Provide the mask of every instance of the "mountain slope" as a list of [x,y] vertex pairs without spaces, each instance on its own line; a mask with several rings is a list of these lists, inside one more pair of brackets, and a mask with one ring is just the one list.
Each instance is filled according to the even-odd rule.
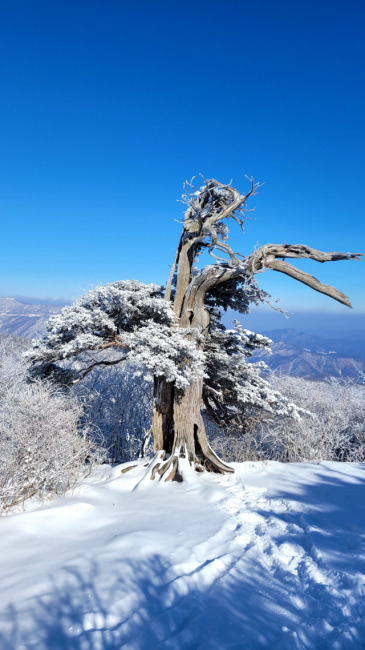
[[261,351],[255,354],[255,360],[259,358],[264,360],[271,369],[279,370],[285,374],[291,374],[311,379],[321,380],[327,377],[358,378],[360,374],[365,372],[365,340],[354,341],[344,333],[344,339],[326,339],[310,335],[290,329],[268,331],[263,333],[273,340],[272,355],[268,355]]
[[12,335],[23,336],[29,338],[36,338],[43,335],[45,331],[45,324],[52,315],[57,314],[61,311],[62,306],[38,304],[26,304],[13,298],[0,298],[0,332],[4,332]]
[[311,335],[291,328],[277,329],[263,333],[268,336],[276,343],[283,343],[307,351],[323,353],[335,353],[339,356],[349,358],[365,359],[365,333],[363,339],[352,339],[350,331],[343,330],[343,338],[336,338]]

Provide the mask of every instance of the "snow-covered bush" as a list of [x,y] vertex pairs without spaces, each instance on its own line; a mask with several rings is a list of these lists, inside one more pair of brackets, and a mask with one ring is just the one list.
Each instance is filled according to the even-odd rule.
[[93,461],[102,456],[96,446],[89,441],[87,428],[80,430],[79,423],[83,413],[83,406],[77,399],[60,388],[55,388],[51,383],[38,380],[31,382],[27,380],[26,369],[13,345],[10,350],[5,342],[0,343],[0,509],[19,503],[36,494],[45,497],[53,493],[62,493],[74,484],[82,472],[89,469]]
[[214,446],[226,460],[240,462],[246,460],[276,460],[284,462],[295,462],[328,460],[361,462],[365,460],[365,387],[363,383],[341,382],[335,379],[328,382],[316,382],[293,376],[270,373],[269,381],[273,389],[278,391],[287,398],[312,415],[304,413],[300,419],[287,418],[277,415],[262,415],[253,420],[243,436],[233,427],[223,432],[209,423],[210,437],[214,439]]
[[302,407],[312,412],[315,417],[305,417],[299,422],[280,421],[275,417],[270,424],[270,433],[275,449],[275,453],[278,459],[292,462],[310,460],[327,460],[356,461],[360,462],[365,460],[365,385],[348,382],[344,383],[336,379],[326,382],[313,382],[302,378],[283,375],[277,375],[273,373],[270,382],[285,395]]

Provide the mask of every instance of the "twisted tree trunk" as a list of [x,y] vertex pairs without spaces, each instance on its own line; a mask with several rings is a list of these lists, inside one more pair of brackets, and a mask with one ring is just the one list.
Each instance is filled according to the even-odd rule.
[[[234,471],[230,466],[225,464],[213,451],[209,444],[203,419],[201,412],[202,404],[203,380],[201,379],[184,390],[177,390],[171,391],[171,400],[169,404],[168,417],[171,428],[167,430],[160,426],[161,419],[157,426],[157,436],[162,431],[163,444],[155,447],[155,452],[163,450],[169,454],[165,462],[154,466],[151,478],[166,476],[166,480],[172,480],[179,471],[179,458],[186,458],[199,471],[206,469],[211,471],[230,472]],[[154,408],[154,419],[157,413],[161,413],[161,403],[157,401]],[[167,408],[165,402],[163,408]],[[165,439],[163,436],[165,431]]]
[[[238,278],[244,286],[252,286],[253,277],[256,273],[269,269],[284,273],[350,307],[349,299],[335,288],[323,284],[315,278],[285,262],[285,258],[309,258],[319,262],[334,261],[346,259],[359,259],[359,254],[339,253],[325,253],[303,245],[284,245],[266,244],[246,257],[234,252],[223,240],[222,229],[222,220],[232,218],[242,227],[242,216],[247,198],[254,193],[258,185],[251,184],[251,188],[247,195],[242,195],[231,186],[225,186],[214,180],[206,181],[203,191],[190,193],[182,234],[167,284],[165,298],[171,300],[180,328],[190,328],[189,338],[195,342],[197,349],[203,350],[209,329],[210,315],[205,306],[206,295],[209,290],[218,285]],[[154,386],[154,405],[152,426],[155,452],[165,451],[165,460],[154,465],[150,478],[159,476],[171,481],[179,472],[179,457],[187,457],[197,470],[208,469],[221,472],[235,471],[215,454],[209,445],[201,412],[203,400],[203,378],[184,390],[178,389],[162,377],[157,377]],[[194,274],[192,269],[197,254],[202,247],[206,247],[211,255],[220,261]],[[226,256],[218,258],[214,250]],[[174,274],[176,274],[174,293],[173,288]]]
[[[163,377],[155,379],[154,394],[153,425],[154,447],[155,452],[163,450],[168,454],[167,461],[154,467],[151,478],[166,475],[166,480],[173,480],[179,468],[179,457],[187,458],[199,470],[207,469],[219,472],[233,472],[234,470],[217,456],[209,444],[201,411],[203,403],[203,378],[183,390],[175,388],[173,384],[169,385]],[[186,262],[184,259],[183,270],[184,282],[180,283],[180,291],[176,292],[173,303],[175,308],[179,310],[179,323],[182,328],[190,327],[194,330],[188,337],[195,341],[197,349],[203,349],[209,328],[210,316],[204,305],[206,293],[211,287],[232,277],[235,269],[222,268],[217,265],[206,267],[186,286]],[[184,291],[182,298],[179,292]]]

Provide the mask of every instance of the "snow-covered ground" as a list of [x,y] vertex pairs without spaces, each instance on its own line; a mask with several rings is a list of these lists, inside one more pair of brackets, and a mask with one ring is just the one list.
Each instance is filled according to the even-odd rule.
[[0,650],[21,649],[53,650],[64,649],[96,650],[185,649],[325,649],[337,650],[365,648],[365,465],[336,463],[309,464],[251,463],[235,464],[236,474],[227,476],[188,472],[185,483],[156,483],[143,476],[147,469],[141,465],[122,475],[120,467],[98,469],[69,495],[44,505],[29,502],[22,513],[0,519]]

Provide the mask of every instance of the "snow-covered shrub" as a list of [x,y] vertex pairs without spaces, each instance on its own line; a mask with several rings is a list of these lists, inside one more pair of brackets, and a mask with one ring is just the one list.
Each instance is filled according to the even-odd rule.
[[0,508],[6,508],[13,504],[19,503],[35,494],[45,497],[53,493],[62,493],[74,484],[82,472],[90,469],[92,462],[101,456],[95,444],[90,443],[87,429],[80,430],[79,423],[83,413],[83,406],[77,399],[60,388],[55,388],[51,383],[38,380],[31,382],[27,381],[26,368],[14,348],[9,350],[7,344],[1,343],[0,351]]
[[238,462],[274,459],[273,443],[271,433],[264,424],[267,417],[269,422],[272,419],[265,412],[255,418],[251,417],[244,426],[237,428],[232,424],[229,429],[218,428],[210,418],[206,418],[205,422],[209,439],[217,452],[226,462]]
[[300,420],[276,415],[262,415],[246,429],[245,435],[241,435],[233,426],[230,430],[222,431],[209,423],[210,435],[217,450],[226,460],[240,462],[247,460],[276,460],[284,462],[295,462],[328,460],[361,462],[365,460],[365,386],[361,383],[341,382],[337,380],[326,382],[316,382],[293,376],[270,373],[269,381],[273,389],[277,390],[289,400],[294,402],[309,414],[303,413]]
[[315,417],[304,417],[298,422],[280,420],[276,418],[268,425],[270,434],[277,459],[291,461],[320,460],[365,461],[365,385],[348,382],[344,383],[336,379],[326,382],[314,382],[302,378],[272,373],[270,381],[281,392],[300,406],[312,412]]

